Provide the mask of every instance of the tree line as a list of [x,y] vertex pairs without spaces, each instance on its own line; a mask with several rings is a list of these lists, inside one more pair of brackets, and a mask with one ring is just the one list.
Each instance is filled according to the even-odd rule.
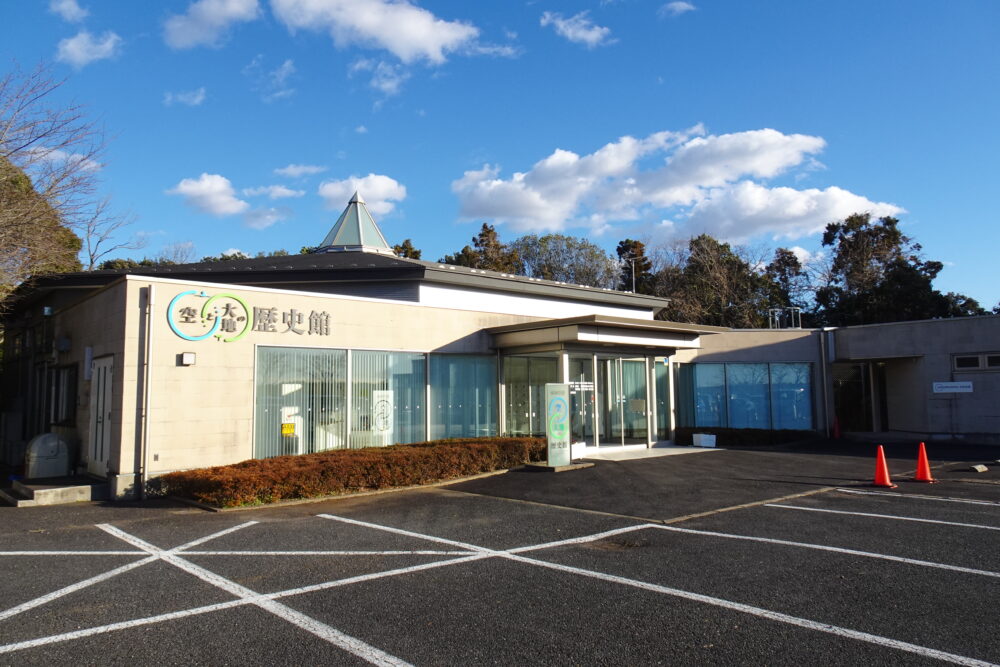
[[[797,309],[803,326],[838,326],[989,314],[975,299],[961,294],[934,290],[933,281],[944,266],[941,262],[923,259],[921,246],[900,231],[898,219],[889,217],[874,219],[867,213],[858,213],[827,225],[822,238],[823,253],[806,264],[789,248],[765,249],[728,244],[705,233],[682,242],[652,246],[633,238],[620,241],[613,256],[586,239],[558,234],[524,236],[504,244],[494,226],[485,222],[470,244],[438,260],[443,263],[668,298],[671,302],[658,316],[672,321],[739,328],[765,328]],[[1000,313],[1000,303],[992,312]]]

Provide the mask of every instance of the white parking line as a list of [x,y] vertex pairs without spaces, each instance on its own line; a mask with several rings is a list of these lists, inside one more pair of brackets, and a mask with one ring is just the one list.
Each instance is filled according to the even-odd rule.
[[767,504],[765,507],[806,511],[877,518],[954,526],[989,530],[1000,531],[1000,526],[994,526],[918,518],[893,515],[827,509],[778,504]]
[[651,527],[668,531],[730,539],[750,541],[811,549],[876,559],[898,562],[907,564],[979,575],[1000,578],[1000,572],[995,572],[903,557],[810,543],[805,543],[778,539],[682,528],[671,526],[657,525]]
[[[903,651],[926,657],[973,667],[999,667],[992,663],[834,625],[802,618],[723,599],[618,576],[521,556],[511,550],[496,551],[470,544],[409,531],[322,513],[321,517],[399,534],[404,534],[433,541],[442,541],[472,550],[483,550],[487,554],[523,563],[566,572],[690,600],[808,629]],[[596,536],[649,528],[665,528],[657,524],[645,524],[574,539],[548,543],[549,547],[601,539]],[[524,551],[532,547],[522,547],[517,551]],[[542,549],[542,544],[534,547]]]
[[339,551],[335,550],[327,551],[250,551],[185,551],[184,556],[407,556],[422,555],[445,556],[462,556],[469,555],[470,551],[444,551],[424,550],[402,551]]
[[[256,592],[217,574],[183,559],[177,554],[183,547],[168,551],[160,549],[138,538],[107,524],[99,524],[99,528],[171,564],[203,581],[219,588],[236,597],[244,600],[374,665],[389,667],[408,667],[408,663],[272,599],[265,598]],[[249,522],[216,534],[222,535],[256,523]],[[201,543],[208,540],[203,538],[194,542]]]
[[879,491],[871,491],[841,488],[837,488],[836,491],[844,493],[860,495],[887,496],[897,498],[910,498],[935,501],[968,504],[992,506],[1000,506],[1000,502],[996,501],[981,500],[957,498],[917,494],[894,493]]

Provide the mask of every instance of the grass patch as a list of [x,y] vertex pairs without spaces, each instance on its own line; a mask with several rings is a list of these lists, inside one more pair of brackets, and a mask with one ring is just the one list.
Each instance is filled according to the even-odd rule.
[[257,505],[292,499],[303,499],[431,483],[514,467],[546,458],[546,444],[543,438],[478,438],[443,440],[411,444],[350,450],[332,450],[320,453],[248,460],[237,464],[169,473],[160,478],[166,493],[221,507]]

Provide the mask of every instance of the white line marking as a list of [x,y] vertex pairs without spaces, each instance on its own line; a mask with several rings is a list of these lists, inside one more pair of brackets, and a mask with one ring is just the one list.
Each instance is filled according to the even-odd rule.
[[133,562],[60,589],[0,612],[0,621],[64,596],[104,581],[123,573],[154,561],[156,557],[149,557]]
[[471,552],[466,550],[454,551],[414,550],[416,551],[185,551],[183,556],[399,556],[425,555],[438,556],[468,556]]
[[229,534],[258,523],[259,522],[251,520],[242,524],[239,524],[212,534],[202,537],[172,549],[171,552],[176,553],[187,550],[188,548],[202,544],[222,536]]
[[611,536],[628,533],[648,528],[658,524],[641,524],[639,525],[610,530],[590,535],[551,542],[535,545],[519,547],[507,550],[506,553],[521,553],[567,545],[578,544],[596,541]]
[[379,530],[385,532],[393,533],[424,540],[455,546],[470,551],[496,553],[494,550],[449,539],[426,535],[402,529],[390,527],[328,514],[318,514],[319,517],[326,519]]
[[1000,531],[1000,527],[956,522],[881,514],[814,508],[790,505],[767,504],[766,507],[818,512],[845,515],[859,516],[907,521],[963,527]]
[[914,494],[894,493],[875,491],[869,491],[841,488],[837,488],[836,491],[850,494],[884,496],[900,498],[910,498],[968,504],[995,506],[1000,506],[1000,502],[994,501],[968,499],[934,496],[923,494]]
[[0,552],[0,556],[128,556],[145,555],[147,552],[134,550],[126,551],[118,551],[16,551]]
[[[96,635],[139,626],[158,623],[211,612],[253,604],[251,599],[242,598],[235,600],[129,621],[116,623],[27,641],[0,647],[0,653],[3,653]],[[491,554],[478,554],[470,557],[431,563],[388,571],[357,576],[304,587],[260,595],[261,599],[276,599],[392,576],[491,557]]]
[[1000,572],[995,572],[896,556],[823,545],[778,539],[681,528],[654,524],[653,528],[675,532],[707,536],[791,546],[885,560],[920,566],[1000,578]]
[[[640,581],[525,557],[508,551],[494,551],[459,542],[366,522],[323,514],[322,517],[400,534],[436,541],[441,541],[471,549],[476,548],[483,550],[482,558],[496,556],[515,561],[603,580],[691,600],[809,629],[908,652],[961,665],[976,667],[999,667],[991,663],[905,642],[829,624],[797,617],[740,603]],[[628,528],[634,530],[649,527],[663,527],[657,524],[646,524]],[[549,544],[556,545],[568,542],[562,540]],[[587,541],[576,537],[577,542]]]
[[247,600],[240,599],[227,602],[214,604],[192,609],[178,611],[145,618],[121,622],[29,640],[7,645],[0,646],[0,654],[78,639],[119,630],[168,621],[240,606],[248,604]]
[[[297,611],[281,603],[263,596],[254,591],[184,559],[177,553],[183,546],[166,552],[138,538],[107,524],[99,524],[99,528],[139,548],[150,550],[152,554],[199,579],[248,602],[372,664],[384,667],[409,667],[409,664],[360,640],[345,634],[330,626]],[[218,536],[252,525],[257,522],[249,522],[195,541],[201,543]]]
[[904,651],[926,657],[972,667],[997,667],[992,663],[905,642],[829,624],[797,617],[740,603],[650,583],[511,554],[507,554],[505,558],[530,564],[659,593],[748,614],[770,620],[885,647]]

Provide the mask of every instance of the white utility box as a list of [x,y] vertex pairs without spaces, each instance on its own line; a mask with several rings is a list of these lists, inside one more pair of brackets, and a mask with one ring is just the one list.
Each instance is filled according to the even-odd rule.
[[70,470],[69,447],[65,440],[53,433],[47,433],[35,437],[28,443],[26,457],[26,479],[32,479],[68,476]]
[[716,445],[716,436],[713,434],[702,434],[696,433],[692,435],[693,445],[699,447],[714,448]]

